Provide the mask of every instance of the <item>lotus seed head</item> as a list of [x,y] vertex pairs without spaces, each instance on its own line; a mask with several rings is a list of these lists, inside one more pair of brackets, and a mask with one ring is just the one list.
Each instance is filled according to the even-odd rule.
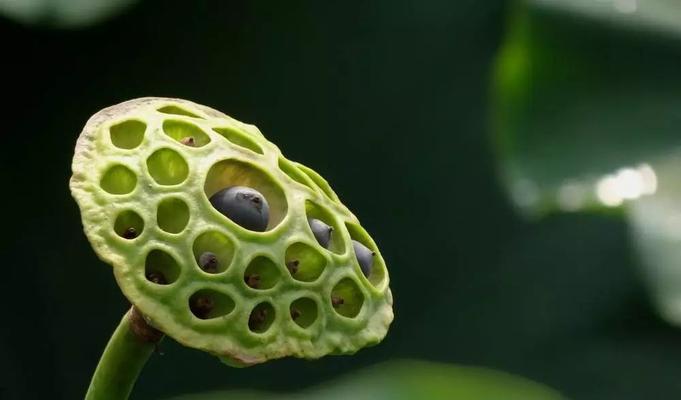
[[77,142],[72,166],[71,191],[80,208],[84,231],[98,256],[113,267],[116,283],[141,317],[155,329],[186,346],[211,353],[230,365],[248,366],[287,356],[315,359],[331,354],[350,354],[383,340],[393,319],[392,302],[388,270],[374,240],[323,177],[309,167],[290,160],[254,126],[236,120],[216,110],[181,99],[143,98],[122,103],[95,114],[87,123]]

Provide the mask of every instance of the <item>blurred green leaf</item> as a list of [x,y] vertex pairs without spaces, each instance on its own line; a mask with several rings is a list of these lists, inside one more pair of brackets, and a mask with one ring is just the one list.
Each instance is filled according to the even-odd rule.
[[483,368],[467,367],[421,361],[396,361],[376,365],[300,393],[283,395],[262,392],[224,391],[187,395],[176,397],[172,400],[216,400],[220,399],[259,400],[269,399],[290,400],[344,400],[348,399],[359,400],[410,400],[414,399],[431,400],[555,400],[563,399],[558,393],[544,386],[525,379],[505,373]]
[[121,11],[126,7],[136,2],[138,0],[0,0],[0,13],[25,24],[38,25],[44,25],[69,28],[91,25],[101,21]]
[[681,58],[681,2],[664,0],[577,0],[571,1],[529,0],[518,4],[498,60],[494,83],[493,127],[502,180],[514,203],[525,214],[539,216],[554,212],[614,209],[628,219],[650,292],[658,311],[668,321],[681,326],[681,273],[679,269],[681,230],[681,190],[677,183],[681,168],[679,153],[681,143],[681,76],[678,72]]
[[[574,211],[596,207],[620,205],[621,201],[612,201],[598,193],[598,183],[609,174],[617,174],[623,168],[638,168],[681,144],[681,138],[678,134],[681,123],[681,76],[678,71],[681,54],[681,41],[654,34],[634,34],[622,25],[612,26],[599,19],[589,19],[569,11],[573,6],[557,6],[571,2],[551,2],[547,1],[522,2],[511,19],[505,41],[499,54],[494,79],[492,124],[502,178],[515,204],[528,214],[541,214],[554,211]],[[597,8],[612,0],[589,2]],[[610,7],[608,13],[614,17],[621,13]],[[539,3],[553,4],[550,12]]]

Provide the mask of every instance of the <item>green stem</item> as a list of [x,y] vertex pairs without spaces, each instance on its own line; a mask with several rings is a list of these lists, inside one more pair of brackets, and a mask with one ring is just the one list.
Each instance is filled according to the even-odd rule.
[[124,316],[109,341],[95,371],[86,395],[86,400],[123,400],[127,399],[140,373],[150,356],[154,351],[159,340],[163,337],[162,333],[147,325],[143,318],[133,306]]

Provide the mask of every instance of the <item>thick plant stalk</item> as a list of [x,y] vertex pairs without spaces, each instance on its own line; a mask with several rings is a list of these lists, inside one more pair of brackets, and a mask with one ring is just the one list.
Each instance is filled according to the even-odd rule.
[[155,350],[157,344],[163,336],[161,332],[148,325],[140,313],[133,306],[124,316],[109,341],[95,371],[86,395],[86,400],[122,400],[127,399],[140,373],[150,356]]

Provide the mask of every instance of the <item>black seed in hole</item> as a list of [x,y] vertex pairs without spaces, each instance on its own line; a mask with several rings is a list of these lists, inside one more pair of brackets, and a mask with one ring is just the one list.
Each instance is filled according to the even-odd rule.
[[294,321],[301,316],[301,312],[295,308],[291,308],[290,313],[292,320],[294,320]]
[[353,247],[357,260],[364,275],[367,277],[371,274],[373,263],[373,259],[376,253],[374,252],[361,243],[355,240],[352,240]]
[[188,136],[181,139],[180,142],[181,143],[188,146],[193,147],[196,145],[195,140],[193,136]]
[[164,285],[168,283],[165,277],[162,273],[155,271],[148,271],[146,275],[147,280],[156,284]]
[[254,274],[245,275],[244,280],[245,282],[249,287],[257,289],[260,285],[260,279],[261,279],[259,275],[254,273]]
[[123,233],[122,237],[126,239],[133,239],[137,237],[138,235],[136,229],[133,227],[128,227]]
[[199,318],[203,319],[207,319],[210,313],[213,309],[215,305],[214,301],[211,297],[199,295],[192,298],[190,302],[190,309],[193,314]]
[[290,275],[294,275],[298,272],[299,266],[299,261],[297,260],[291,260],[286,263],[286,266],[289,271],[292,274]]
[[331,297],[332,306],[335,308],[336,308],[344,304],[344,300],[342,297],[333,295]]
[[259,331],[266,320],[268,313],[266,308],[256,308],[250,315],[248,324],[251,331]]
[[269,222],[269,206],[266,200],[262,194],[254,189],[241,186],[236,186],[223,189],[211,196],[209,200],[213,207],[234,222],[246,229],[261,232],[265,231]]
[[318,242],[322,247],[327,248],[331,239],[333,228],[322,221],[318,219],[313,218],[309,218],[308,222],[315,237]]
[[202,270],[209,273],[215,273],[218,271],[219,263],[217,257],[214,253],[208,251],[201,254],[199,258],[199,264]]

